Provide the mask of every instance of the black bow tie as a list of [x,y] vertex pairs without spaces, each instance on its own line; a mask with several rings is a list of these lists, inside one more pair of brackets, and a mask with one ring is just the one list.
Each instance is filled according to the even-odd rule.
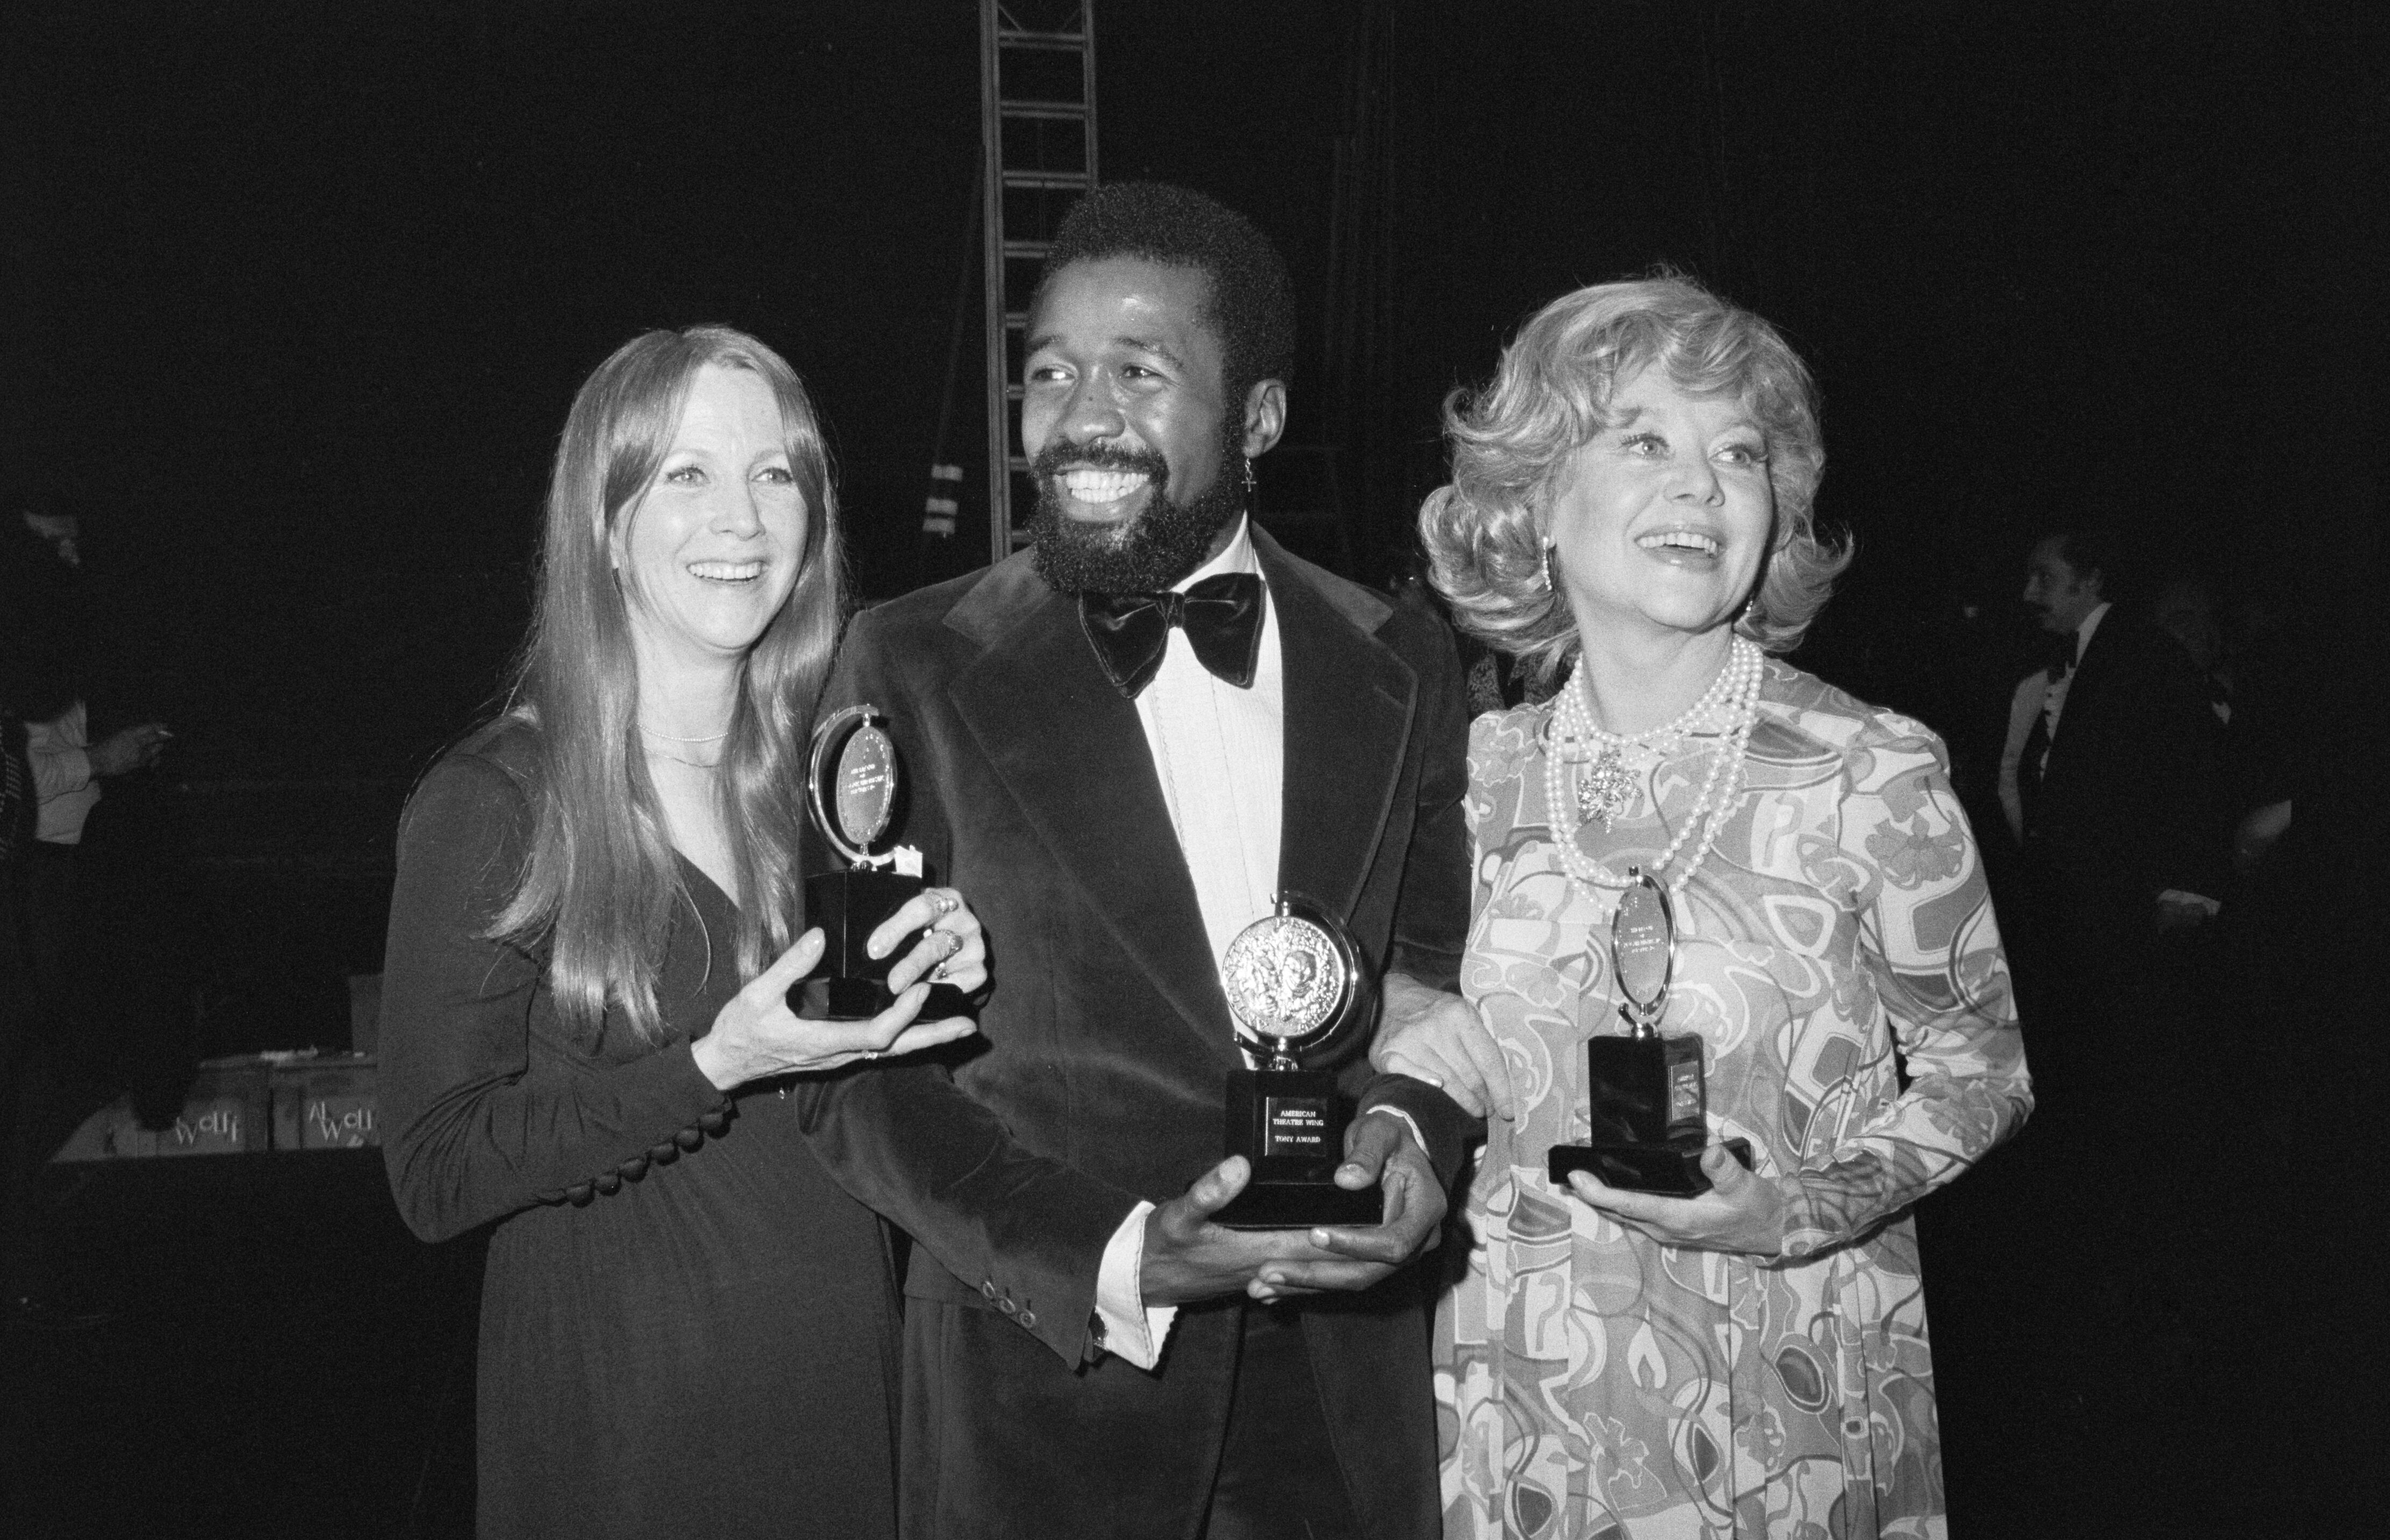
[[1171,626],[1183,627],[1198,660],[1214,674],[1240,687],[1249,687],[1255,674],[1260,646],[1265,590],[1260,576],[1251,573],[1218,574],[1193,584],[1188,591],[1115,595],[1087,593],[1081,595],[1081,623],[1107,676],[1124,695],[1133,699],[1149,685],[1164,659]]

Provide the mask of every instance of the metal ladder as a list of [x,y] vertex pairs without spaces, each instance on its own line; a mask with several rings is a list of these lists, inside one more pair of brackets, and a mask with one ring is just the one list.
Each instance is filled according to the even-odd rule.
[[1012,509],[1034,507],[1035,493],[1020,441],[1018,414],[1029,302],[1058,226],[1070,207],[1099,181],[1093,0],[981,0],[985,291],[990,561],[1002,561],[1018,546]]

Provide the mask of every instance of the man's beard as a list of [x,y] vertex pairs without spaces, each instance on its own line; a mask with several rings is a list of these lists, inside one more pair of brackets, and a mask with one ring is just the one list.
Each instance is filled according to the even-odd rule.
[[[1047,443],[1032,467],[1038,490],[1038,506],[1030,526],[1034,567],[1048,585],[1060,592],[1136,593],[1163,591],[1202,565],[1220,529],[1244,509],[1241,444],[1226,441],[1210,486],[1186,504],[1167,496],[1168,465],[1159,453],[1069,446],[1059,441]],[[1091,525],[1073,520],[1060,510],[1057,477],[1066,465],[1147,474],[1150,491],[1144,510],[1124,524]]]

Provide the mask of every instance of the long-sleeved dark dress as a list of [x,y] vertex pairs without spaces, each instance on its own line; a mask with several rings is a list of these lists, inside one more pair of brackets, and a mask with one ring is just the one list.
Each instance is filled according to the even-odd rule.
[[482,938],[516,880],[533,815],[523,787],[533,729],[503,722],[458,746],[425,778],[403,819],[386,963],[381,1092],[388,1172],[402,1212],[418,1235],[435,1241],[491,1223],[479,1352],[479,1526],[485,1535],[891,1535],[894,1525],[891,1405],[896,1323],[886,1250],[877,1219],[827,1178],[801,1136],[790,1099],[769,1082],[725,1096],[700,1072],[687,1046],[736,991],[734,905],[691,864],[680,869],[691,903],[673,928],[657,990],[669,1039],[647,1046],[610,1010],[596,1035],[570,1031],[558,1016],[539,955]]

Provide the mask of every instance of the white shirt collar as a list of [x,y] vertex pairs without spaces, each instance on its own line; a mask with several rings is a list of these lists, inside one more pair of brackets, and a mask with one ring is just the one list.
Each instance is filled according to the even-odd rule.
[[1257,559],[1250,535],[1248,516],[1240,514],[1235,533],[1228,544],[1221,552],[1173,586],[1174,591],[1186,592],[1195,584],[1211,576],[1230,573],[1259,573]]

